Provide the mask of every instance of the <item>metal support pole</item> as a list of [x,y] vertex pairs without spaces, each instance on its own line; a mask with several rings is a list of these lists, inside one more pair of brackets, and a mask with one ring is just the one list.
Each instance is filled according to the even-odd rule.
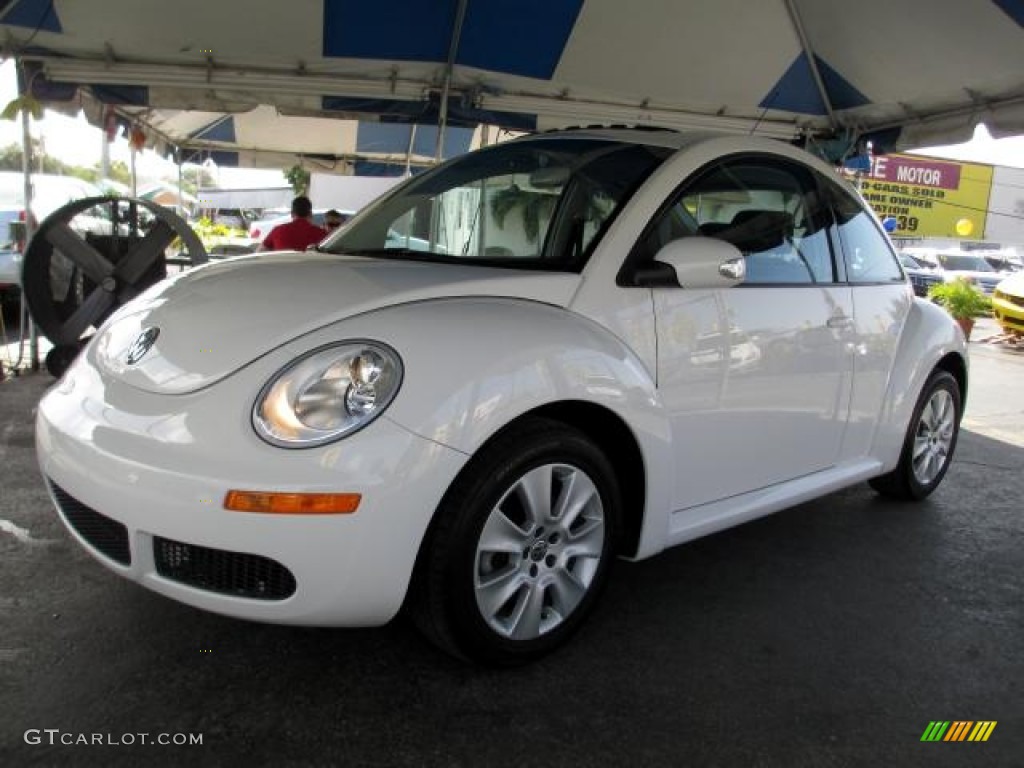
[[136,161],[136,150],[133,145],[130,152],[131,172],[131,195],[133,198],[137,197],[137,184]]
[[830,124],[834,130],[838,128],[838,122],[825,84],[817,65],[815,54],[809,38],[804,27],[793,0],[785,0],[787,10],[793,26],[806,57],[815,84],[827,113]]
[[411,176],[411,157],[414,145],[417,126],[414,122],[411,127],[406,156],[405,173],[406,177]]
[[452,75],[468,4],[468,0],[459,0],[446,66],[439,108],[439,117],[435,155],[435,162],[441,162],[443,154],[443,144],[447,123],[448,105]]
[[179,212],[183,218],[188,218],[185,213],[185,203],[183,193],[183,159],[181,147],[175,147],[175,158],[177,162],[177,168],[178,174],[177,183]]
[[[32,152],[29,109],[23,109],[21,113],[22,125],[24,192],[25,232],[25,251],[35,231],[35,223],[32,211],[32,200],[33,194],[31,177],[32,171],[31,164]],[[31,370],[36,373],[40,368],[38,335],[34,321],[29,316],[29,341]],[[23,77],[18,80],[23,83],[25,78],[23,69]],[[24,293],[21,300],[24,302]]]
[[101,136],[101,168],[100,170],[101,178],[105,180],[110,178],[110,160],[109,143],[105,129]]

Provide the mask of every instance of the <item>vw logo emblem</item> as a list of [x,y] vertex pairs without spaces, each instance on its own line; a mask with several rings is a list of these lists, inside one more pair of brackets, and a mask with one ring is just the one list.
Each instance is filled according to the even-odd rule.
[[160,331],[159,327],[152,327],[143,331],[132,343],[127,352],[126,361],[127,365],[133,365],[143,358],[153,345],[159,335]]

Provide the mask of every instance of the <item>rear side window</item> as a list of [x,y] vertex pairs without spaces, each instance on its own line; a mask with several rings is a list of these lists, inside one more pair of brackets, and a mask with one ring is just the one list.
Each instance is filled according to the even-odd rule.
[[829,186],[836,222],[833,231],[833,237],[844,256],[848,281],[855,284],[904,283],[905,278],[894,251],[872,215],[853,195],[833,183]]

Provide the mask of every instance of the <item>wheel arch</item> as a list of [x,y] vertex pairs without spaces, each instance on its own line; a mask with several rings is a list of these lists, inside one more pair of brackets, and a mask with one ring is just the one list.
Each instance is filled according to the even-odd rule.
[[621,536],[618,545],[618,554],[627,557],[635,557],[638,551],[647,503],[647,477],[643,455],[639,443],[632,431],[619,415],[601,405],[584,401],[570,400],[546,404],[524,414],[522,418],[533,416],[545,418],[563,423],[582,432],[600,448],[615,469],[620,488],[623,515]]
[[886,395],[878,421],[872,453],[882,461],[882,472],[888,472],[897,466],[914,408],[926,383],[935,370],[944,370],[953,375],[960,387],[962,404],[966,403],[969,367],[966,342],[960,329],[945,310],[923,299],[916,299],[903,329]]
[[966,360],[962,356],[955,352],[948,353],[937,362],[934,368],[936,370],[940,369],[949,372],[956,380],[960,389],[961,403],[961,418],[966,406],[968,387],[968,372]]
[[[564,400],[545,404],[524,412],[504,425],[486,439],[453,479],[438,506],[439,510],[444,504],[444,500],[466,472],[474,471],[474,457],[486,450],[530,418],[541,418],[562,423],[583,433],[595,443],[614,466],[622,495],[623,528],[618,546],[618,555],[631,558],[638,554],[647,505],[647,477],[642,450],[636,436],[620,416],[604,406],[591,402],[576,400]],[[436,508],[420,542],[413,573],[419,571],[433,534],[439,522],[438,510]],[[627,499],[636,497],[639,488],[640,504],[630,504]]]

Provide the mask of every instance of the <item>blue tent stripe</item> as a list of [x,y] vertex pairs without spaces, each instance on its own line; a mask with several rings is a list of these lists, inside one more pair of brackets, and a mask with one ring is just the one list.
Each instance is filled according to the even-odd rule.
[[[816,85],[806,54],[801,52],[772,89],[759,104],[761,108],[782,110],[811,115],[825,115],[827,110]],[[853,86],[820,57],[815,56],[816,63],[833,108],[839,110],[857,107],[870,103],[869,99]]]
[[358,126],[356,140],[356,153],[362,153],[403,154],[407,152],[412,128],[411,124],[360,122]]
[[18,0],[3,19],[2,24],[57,33],[63,33],[63,29],[52,0]]
[[[443,158],[448,158],[463,154],[469,151],[474,130],[473,128],[454,126],[448,126],[445,131],[442,152]],[[433,156],[436,150],[438,126],[434,125],[422,125],[417,128],[412,149],[414,154],[425,156]]]
[[189,138],[228,143],[236,143],[236,128],[234,116],[228,116],[228,117],[220,119],[211,124],[199,129],[191,134]]
[[455,16],[455,0],[435,0],[427,4],[416,0],[397,0],[385,3],[368,3],[361,0],[324,0],[323,52],[325,56],[420,61],[443,61],[446,57],[447,43]]
[[490,0],[469,4],[457,58],[457,63],[487,70],[548,80],[552,78],[582,8],[583,0]]
[[[456,63],[502,73],[551,80],[581,9],[584,0],[490,0],[478,1],[468,5]],[[437,0],[427,3],[417,0],[391,0],[386,3],[367,3],[360,0],[324,0],[323,54],[328,57],[437,62],[446,61],[456,12],[456,0]]]
[[993,0],[993,2],[1015,21],[1020,26],[1024,27],[1024,0]]
[[[360,122],[357,132],[356,153],[405,154],[410,148],[410,137],[412,141],[412,154],[433,157],[435,153],[438,129],[437,125],[416,125],[415,135],[411,136],[413,125],[406,123],[388,123]],[[469,151],[474,129],[469,127],[450,126],[446,128],[442,156],[446,159]]]
[[357,160],[353,165],[354,176],[393,177],[398,177],[403,175],[405,169],[404,165],[383,163],[370,161],[361,161]]

